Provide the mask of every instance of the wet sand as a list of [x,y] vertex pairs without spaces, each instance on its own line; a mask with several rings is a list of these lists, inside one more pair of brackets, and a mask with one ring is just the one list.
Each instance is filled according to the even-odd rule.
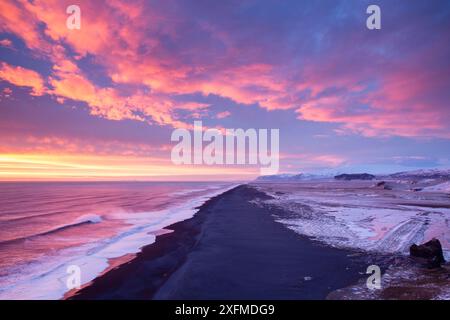
[[167,228],[175,231],[158,236],[155,243],[145,247],[132,261],[113,269],[93,281],[91,285],[78,292],[72,299],[325,299],[330,292],[356,283],[363,275],[368,264],[364,256],[354,257],[354,252],[328,247],[293,232],[275,221],[272,216],[277,209],[262,208],[248,201],[268,196],[246,185],[242,185],[210,200],[203,205],[193,218],[175,224]]

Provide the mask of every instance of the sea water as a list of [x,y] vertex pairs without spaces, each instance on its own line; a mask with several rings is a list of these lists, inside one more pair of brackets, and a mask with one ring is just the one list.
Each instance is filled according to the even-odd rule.
[[158,234],[171,231],[163,229],[173,223],[193,217],[197,207],[208,199],[233,187],[231,183],[171,182],[4,182],[0,184],[0,299],[60,299],[69,290],[67,286],[68,268],[74,265],[81,271],[81,283],[86,284],[125,257],[129,259],[145,245],[153,243]]

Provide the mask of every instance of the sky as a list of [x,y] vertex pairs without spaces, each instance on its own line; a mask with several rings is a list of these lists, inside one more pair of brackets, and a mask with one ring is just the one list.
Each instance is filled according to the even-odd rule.
[[[371,1],[355,0],[229,0],[225,1],[195,0],[126,1],[2,0],[0,6],[0,180],[246,180],[259,175],[259,167],[242,165],[174,165],[170,157],[172,148],[171,135],[176,128],[192,128],[194,120],[201,120],[207,128],[280,129],[280,173],[319,172],[358,172],[385,173],[423,168],[450,168],[450,2],[446,0]],[[366,27],[367,7],[375,3],[381,8],[381,30],[370,30]],[[66,7],[75,3],[81,8],[81,30],[68,30]]]

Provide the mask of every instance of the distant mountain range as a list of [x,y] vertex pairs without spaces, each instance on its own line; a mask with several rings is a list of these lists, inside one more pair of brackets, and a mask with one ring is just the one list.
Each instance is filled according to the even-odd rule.
[[424,169],[420,170],[408,171],[385,175],[372,175],[368,173],[350,174],[341,173],[337,174],[327,173],[329,174],[311,174],[307,173],[291,174],[282,174],[263,176],[258,177],[255,181],[260,182],[271,182],[275,181],[284,182],[291,182],[309,180],[325,179],[350,180],[355,180],[360,179],[360,180],[383,179],[409,179],[413,180],[430,179],[435,179],[450,180],[450,169]]
[[450,169],[428,169],[424,170],[420,170],[401,172],[389,175],[388,176],[392,178],[398,178],[419,179],[450,179]]

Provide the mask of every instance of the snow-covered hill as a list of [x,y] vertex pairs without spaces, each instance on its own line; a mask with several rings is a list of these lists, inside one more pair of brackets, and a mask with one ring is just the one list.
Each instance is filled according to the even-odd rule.
[[400,178],[421,179],[450,179],[450,169],[427,169],[425,170],[420,170],[401,172],[389,175],[391,176],[389,177],[396,178]]
[[446,181],[446,182],[424,188],[423,191],[437,192],[441,192],[450,193],[450,181]]

